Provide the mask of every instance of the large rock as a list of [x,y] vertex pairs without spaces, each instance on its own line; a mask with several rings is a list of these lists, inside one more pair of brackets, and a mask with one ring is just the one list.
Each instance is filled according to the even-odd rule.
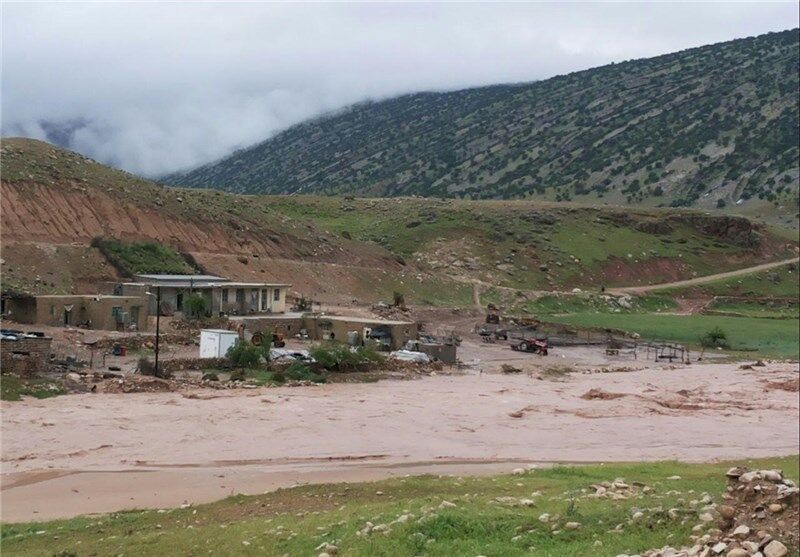
[[784,557],[788,554],[788,550],[786,546],[777,540],[773,540],[768,543],[764,548],[763,553],[765,557]]

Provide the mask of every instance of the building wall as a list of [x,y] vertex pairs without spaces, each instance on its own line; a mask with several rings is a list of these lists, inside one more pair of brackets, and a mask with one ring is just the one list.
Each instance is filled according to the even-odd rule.
[[16,340],[9,340],[3,339],[0,343],[0,367],[3,373],[12,373],[22,377],[28,377],[47,370],[50,358],[52,338],[47,337],[40,338],[20,338]]
[[92,329],[118,330],[115,308],[125,317],[125,326],[135,323],[137,330],[146,330],[148,313],[147,300],[141,297],[106,297],[84,296],[39,296],[23,299],[10,299],[6,301],[8,318],[21,323],[55,326],[78,326],[90,321]]
[[282,332],[288,336],[294,336],[302,329],[306,329],[311,340],[323,340],[330,339],[330,333],[333,333],[333,340],[347,343],[347,333],[355,330],[362,339],[366,328],[373,329],[383,328],[389,331],[391,337],[390,347],[393,351],[402,348],[408,340],[415,340],[418,335],[418,327],[416,323],[387,324],[377,320],[373,322],[352,321],[340,316],[332,317],[325,316],[305,315],[306,316],[285,319],[269,317],[261,319],[248,319],[244,321],[246,329],[250,333],[267,331]]

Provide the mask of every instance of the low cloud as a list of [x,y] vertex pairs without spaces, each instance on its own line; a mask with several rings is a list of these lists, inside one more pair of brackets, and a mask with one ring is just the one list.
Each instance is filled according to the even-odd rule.
[[2,11],[2,135],[19,135],[51,141],[135,173],[154,176],[203,164],[265,139],[296,122],[367,99],[378,99],[419,90],[445,90],[497,83],[536,80],[612,62],[661,54],[686,48],[799,26],[796,3],[632,4],[468,4],[86,3],[6,3]]

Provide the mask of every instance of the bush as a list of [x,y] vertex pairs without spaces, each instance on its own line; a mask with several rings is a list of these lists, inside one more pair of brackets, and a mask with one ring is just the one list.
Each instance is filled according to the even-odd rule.
[[255,346],[243,339],[241,339],[227,350],[226,357],[232,367],[237,368],[256,367],[260,365],[263,352],[262,348]]
[[703,347],[710,348],[728,348],[729,346],[726,333],[719,327],[715,327],[715,328],[707,332],[700,338],[700,342]]
[[210,300],[201,294],[199,293],[193,293],[186,297],[184,301],[184,310],[187,317],[194,319],[207,316],[210,311]]
[[372,365],[381,364],[384,360],[384,356],[378,352],[372,347],[359,347],[354,349],[344,344],[332,342],[328,342],[314,346],[309,349],[309,353],[317,362],[321,367],[329,371],[356,371]]
[[230,381],[243,381],[246,379],[246,375],[244,370],[242,369],[236,369],[230,373],[230,378],[229,376]]
[[[313,371],[307,364],[299,361],[294,361],[283,371],[282,375],[284,379],[299,381],[310,381],[316,383],[322,383],[326,382],[326,377]],[[276,381],[276,379],[275,374],[272,379]]]

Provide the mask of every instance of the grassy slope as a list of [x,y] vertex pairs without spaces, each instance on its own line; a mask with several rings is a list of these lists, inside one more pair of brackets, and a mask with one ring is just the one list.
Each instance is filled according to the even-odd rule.
[[[349,268],[347,272],[360,287],[359,299],[366,300],[363,291],[374,292],[374,300],[390,298],[394,290],[404,292],[411,303],[466,306],[472,303],[471,286],[463,280],[476,280],[520,290],[567,289],[577,286],[622,285],[663,282],[672,278],[687,278],[792,255],[786,239],[767,234],[770,250],[755,251],[726,240],[708,237],[687,221],[687,213],[676,210],[639,210],[601,209],[526,201],[466,201],[404,198],[382,199],[352,199],[300,196],[237,196],[216,191],[168,189],[35,140],[3,139],[3,179],[24,193],[34,191],[30,183],[43,184],[78,192],[94,188],[173,218],[223,224],[235,239],[246,229],[280,242],[280,253],[289,258],[317,262],[331,260],[348,266],[360,255],[381,272],[384,258],[397,257],[409,262],[402,272],[381,276],[372,269]],[[635,228],[643,223],[651,224],[667,218],[671,230],[659,234]],[[345,293],[350,284],[335,287]],[[35,277],[37,268],[25,274]]]
[[[707,274],[741,267],[743,260],[756,258],[755,254],[730,242],[710,237],[681,220],[671,221],[672,231],[661,234],[646,232],[632,227],[641,223],[681,217],[678,211],[626,211],[623,216],[631,222],[621,221],[620,211],[527,202],[489,202],[419,199],[353,199],[314,197],[254,197],[248,207],[252,213],[312,222],[320,229],[348,235],[357,240],[377,243],[399,256],[445,273],[465,275],[498,285],[522,289],[556,289],[586,285],[648,283],[663,275],[656,269],[637,274],[636,269],[666,263],[666,267],[681,268],[684,276]],[[626,269],[625,276],[609,276],[607,268],[616,262]],[[792,253],[782,248],[771,256],[777,258]],[[473,260],[477,267],[471,269],[465,264]],[[547,265],[547,272],[539,270],[540,265]]]
[[[422,555],[439,556],[467,555],[510,556],[531,554],[553,556],[633,554],[664,545],[686,543],[697,514],[686,510],[687,521],[669,520],[664,513],[670,508],[687,509],[687,502],[707,492],[718,502],[725,483],[724,471],[735,463],[692,464],[665,462],[552,468],[517,476],[466,478],[423,476],[368,483],[303,486],[255,496],[235,496],[213,504],[165,511],[136,511],[44,523],[3,525],[3,555],[202,555],[317,555],[320,543],[336,541],[340,554],[358,556]],[[580,491],[602,481],[611,481],[622,476],[629,482],[639,481],[654,488],[654,492],[621,501],[588,498]],[[756,468],[782,468],[789,478],[799,479],[798,457],[763,459],[749,464]],[[407,512],[416,518],[393,526],[389,535],[356,536],[366,522],[388,523]],[[556,517],[559,524],[574,520],[582,524],[579,530],[554,533],[536,518],[544,512]],[[534,491],[540,491],[534,508],[497,504],[495,497],[531,498]],[[663,509],[646,513],[644,519],[631,525],[627,524],[635,509]],[[426,507],[436,509],[428,518],[418,522]],[[437,509],[443,500],[454,503],[457,507]],[[620,522],[625,525],[622,533],[608,533]],[[680,480],[666,479],[679,474]]]
[[798,358],[799,347],[798,328],[800,324],[797,319],[764,319],[760,318],[704,315],[621,314],[620,314],[579,313],[575,314],[550,316],[547,320],[556,322],[589,327],[613,328],[639,333],[644,339],[680,342],[692,346],[698,346],[700,337],[715,327],[719,327],[725,331],[732,350],[756,350],[758,354],[774,357]]
[[770,297],[795,298],[800,297],[800,278],[797,265],[785,265],[772,270],[735,277],[690,287],[665,289],[657,292],[664,295],[692,297],[700,295],[715,296]]

